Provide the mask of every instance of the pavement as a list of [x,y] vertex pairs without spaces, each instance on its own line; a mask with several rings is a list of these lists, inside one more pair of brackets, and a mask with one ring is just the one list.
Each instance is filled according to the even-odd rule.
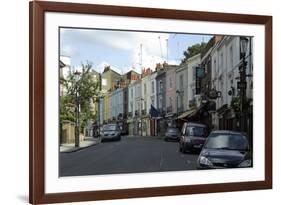
[[63,153],[68,153],[77,151],[91,146],[99,144],[101,140],[99,139],[101,138],[86,137],[85,136],[84,141],[80,142],[80,146],[76,148],[74,143],[68,144],[61,144],[60,147],[60,152]]
[[198,157],[198,153],[184,153],[179,152],[179,147],[178,142],[167,142],[157,137],[127,136],[122,136],[121,141],[112,141],[99,143],[86,149],[83,149],[77,152],[65,153],[61,152],[59,156],[59,176],[72,176],[95,175],[131,173],[156,172],[169,171],[194,170],[197,169],[196,163]]

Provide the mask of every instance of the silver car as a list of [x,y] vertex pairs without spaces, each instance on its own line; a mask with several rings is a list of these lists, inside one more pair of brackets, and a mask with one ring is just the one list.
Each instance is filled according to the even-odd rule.
[[121,131],[118,125],[116,124],[107,124],[103,126],[101,133],[101,139],[102,141],[106,141],[121,140]]

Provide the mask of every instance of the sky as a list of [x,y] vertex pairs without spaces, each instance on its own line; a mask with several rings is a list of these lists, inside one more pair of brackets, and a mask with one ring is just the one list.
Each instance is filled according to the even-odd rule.
[[184,57],[183,52],[190,46],[194,44],[208,41],[213,36],[207,35],[199,35],[185,34],[150,32],[105,30],[89,29],[67,28],[60,28],[60,55],[69,56],[71,59],[71,66],[78,70],[82,63],[91,62],[95,71],[102,72],[105,66],[110,65],[112,69],[122,74],[123,74],[131,70],[141,73],[141,68],[150,68],[154,71],[156,63],[162,63],[165,61],[171,64],[179,64],[181,60]]

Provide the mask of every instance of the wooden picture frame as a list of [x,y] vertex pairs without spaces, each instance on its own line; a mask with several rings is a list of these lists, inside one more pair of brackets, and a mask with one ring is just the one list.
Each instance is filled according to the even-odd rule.
[[[268,16],[237,14],[206,12],[145,8],[113,6],[86,4],[34,1],[29,4],[30,14],[29,18],[30,24],[29,44],[30,46],[29,62],[30,60],[29,87],[30,96],[29,99],[29,130],[30,134],[29,141],[29,201],[33,204],[66,202],[116,199],[142,197],[165,196],[171,195],[192,194],[218,192],[240,191],[245,190],[272,189],[272,17]],[[265,48],[264,52],[265,60],[265,131],[265,142],[264,146],[265,152],[265,180],[259,181],[224,183],[156,187],[125,189],[76,192],[62,193],[45,193],[44,182],[45,173],[44,166],[45,146],[44,148],[45,128],[44,107],[46,98],[45,93],[44,65],[45,61],[44,56],[45,51],[44,38],[44,14],[47,12],[61,12],[83,14],[90,14],[148,18],[186,20],[191,20],[209,22],[242,23],[260,25],[265,26]]]

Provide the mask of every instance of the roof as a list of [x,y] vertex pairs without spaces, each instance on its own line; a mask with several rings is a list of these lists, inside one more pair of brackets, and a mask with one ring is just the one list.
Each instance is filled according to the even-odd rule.
[[59,62],[59,67],[62,68],[66,66],[65,63],[63,63],[60,59]]
[[189,62],[197,58],[201,58],[201,53],[199,53],[187,59],[187,62]]
[[134,70],[131,70],[127,72],[123,75],[126,75],[130,73],[134,73],[138,75],[142,75]]
[[60,61],[66,66],[70,66],[71,64],[71,58],[68,56],[66,56],[60,55]]
[[107,66],[109,67],[105,67],[102,73],[102,74],[108,72],[112,71],[113,72],[118,75],[121,76],[121,74],[115,70],[113,69],[111,68],[113,67]]
[[94,69],[92,69],[89,71],[97,75],[100,75],[100,73]]
[[163,77],[165,77],[166,73],[167,72],[163,69],[158,71],[157,72],[157,76],[155,78],[157,79]]
[[180,72],[188,68],[188,64],[186,63],[181,64],[177,69],[176,67],[176,72]]
[[187,126],[193,126],[202,127],[206,127],[206,125],[201,123],[189,122],[188,121]]

